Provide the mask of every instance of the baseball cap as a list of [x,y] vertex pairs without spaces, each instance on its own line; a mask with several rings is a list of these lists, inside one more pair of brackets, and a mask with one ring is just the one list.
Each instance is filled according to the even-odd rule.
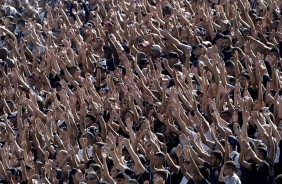
[[152,45],[152,50],[156,50],[160,52],[162,51],[162,48],[158,45]]

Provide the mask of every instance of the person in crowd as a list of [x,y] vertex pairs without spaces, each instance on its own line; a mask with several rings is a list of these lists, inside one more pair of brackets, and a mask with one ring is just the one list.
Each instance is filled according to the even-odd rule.
[[105,183],[116,184],[280,184],[282,171],[282,0],[169,0],[165,1],[157,0],[139,1],[119,0],[0,0],[0,183],[100,184]]

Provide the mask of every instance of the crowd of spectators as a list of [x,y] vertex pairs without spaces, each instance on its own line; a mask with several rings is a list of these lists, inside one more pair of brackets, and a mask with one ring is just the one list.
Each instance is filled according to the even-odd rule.
[[31,184],[36,183],[67,184],[100,184],[104,183],[119,184],[282,184],[282,49],[282,0],[0,0],[0,166],[0,183],[12,183]]

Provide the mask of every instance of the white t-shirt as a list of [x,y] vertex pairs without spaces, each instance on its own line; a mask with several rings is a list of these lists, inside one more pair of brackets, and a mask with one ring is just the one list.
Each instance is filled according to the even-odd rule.
[[[83,149],[80,149],[77,154],[77,158],[78,157],[80,161],[81,161],[85,160],[83,158]],[[89,147],[87,151],[88,151],[88,155],[89,157],[93,156],[92,152],[93,154],[93,147],[91,147],[93,146]]]
[[225,176],[223,179],[225,184],[241,184],[240,178],[234,173],[232,176]]

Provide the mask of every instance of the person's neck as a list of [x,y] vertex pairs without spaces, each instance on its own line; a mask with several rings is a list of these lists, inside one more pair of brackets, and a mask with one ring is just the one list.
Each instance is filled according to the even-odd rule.
[[231,173],[227,175],[230,177],[234,175],[234,172]]

